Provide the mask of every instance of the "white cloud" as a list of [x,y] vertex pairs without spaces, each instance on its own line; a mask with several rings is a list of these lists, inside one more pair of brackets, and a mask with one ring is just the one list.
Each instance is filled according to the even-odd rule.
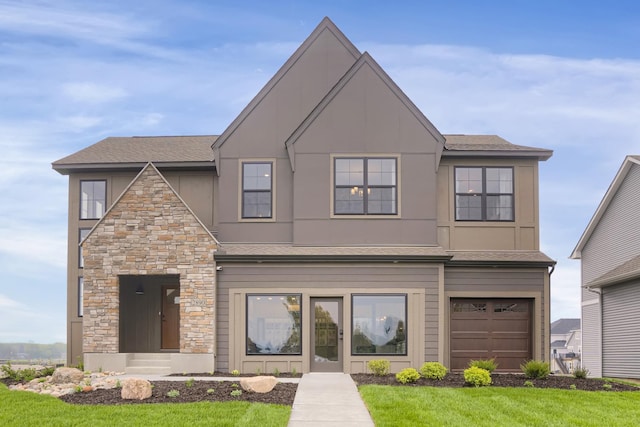
[[74,82],[72,83],[66,83],[62,85],[62,89],[63,95],[76,102],[97,103],[103,103],[108,102],[126,97],[127,93],[124,89],[90,82]]

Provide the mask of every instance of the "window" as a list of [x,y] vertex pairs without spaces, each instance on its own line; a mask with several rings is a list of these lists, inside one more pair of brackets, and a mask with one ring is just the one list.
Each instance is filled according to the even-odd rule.
[[78,280],[78,309],[77,307],[79,317],[83,317],[83,304],[84,294],[83,277],[79,277]]
[[99,219],[104,215],[106,203],[106,181],[102,180],[103,181],[80,181],[80,219]]
[[393,158],[335,158],[334,169],[334,214],[339,215],[397,215],[397,159]]
[[262,162],[260,163],[242,163],[242,187],[243,191],[242,198],[242,218],[272,218],[272,163],[268,162]]
[[[80,229],[79,230],[79,238],[78,243],[82,242],[82,241],[88,234],[91,229],[87,228],[82,228]],[[83,251],[81,246],[79,246],[78,259],[79,265],[78,263],[79,268],[83,268],[84,266],[83,255]]]
[[283,354],[301,354],[301,294],[266,294],[262,295],[247,295],[247,355],[266,354],[276,355]]
[[457,167],[455,171],[455,204],[456,220],[463,221],[514,221],[513,173],[513,168],[475,167]]
[[407,312],[406,308],[407,302],[406,295],[353,295],[352,300],[352,355],[367,354],[407,355],[406,334],[407,328]]

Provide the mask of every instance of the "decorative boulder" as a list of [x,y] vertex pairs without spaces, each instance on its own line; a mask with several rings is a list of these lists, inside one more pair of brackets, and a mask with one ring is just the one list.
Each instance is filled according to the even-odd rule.
[[146,380],[137,378],[131,378],[123,380],[122,385],[121,395],[122,399],[133,400],[143,400],[152,396],[152,388],[150,382]]
[[254,377],[241,378],[240,383],[241,387],[246,391],[250,392],[263,393],[268,393],[274,388],[278,381],[274,376],[258,376]]
[[81,382],[84,378],[84,373],[78,369],[74,368],[64,367],[60,367],[55,370],[51,378],[51,384],[65,384],[72,383],[77,384]]

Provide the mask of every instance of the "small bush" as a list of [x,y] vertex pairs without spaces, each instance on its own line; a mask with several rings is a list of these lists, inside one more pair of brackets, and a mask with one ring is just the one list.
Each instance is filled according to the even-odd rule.
[[588,376],[590,372],[588,369],[584,368],[576,368],[573,373],[574,378],[581,379],[586,379]]
[[576,390],[577,388],[575,384],[571,384],[569,388],[572,390]]
[[211,388],[207,390],[207,394],[213,394],[215,393],[215,389]]
[[491,374],[498,367],[498,363],[493,358],[491,359],[485,359],[473,360],[469,361],[468,367],[477,367],[483,369],[487,371]]
[[384,376],[388,374],[390,369],[390,361],[385,359],[378,359],[376,360],[371,360],[367,362],[367,367],[374,375],[379,376]]
[[492,383],[491,376],[490,372],[485,369],[474,366],[464,370],[464,378],[466,383],[472,385],[476,387],[487,386]]
[[194,378],[190,378],[190,379],[185,381],[185,385],[188,389],[189,388],[193,387],[195,383],[195,379]]
[[446,376],[447,372],[447,368],[439,362],[425,362],[421,367],[419,371],[422,377],[430,379],[438,380],[442,380]]
[[235,369],[231,371],[231,374],[234,376],[238,376],[240,375],[240,371],[236,369]]
[[396,374],[396,380],[401,383],[404,384],[416,382],[420,377],[419,372],[414,368],[405,368]]
[[177,390],[173,389],[169,391],[168,391],[166,395],[169,397],[174,398],[178,397],[180,394],[181,393]]
[[550,372],[550,367],[548,362],[544,362],[539,360],[531,360],[520,366],[522,371],[525,375],[525,377],[535,379],[545,379],[549,376]]
[[524,386],[526,387],[533,388],[535,387],[532,381],[528,380],[524,382]]
[[291,372],[292,376],[295,376],[293,377],[297,376],[297,370],[294,366],[294,368],[292,368]]
[[602,385],[602,388],[607,391],[612,389],[612,385],[608,383],[606,383]]
[[278,377],[280,374],[280,372],[278,368],[274,368],[273,375],[273,376]]
[[240,390],[234,390],[230,392],[231,396],[236,397],[240,396],[242,395],[242,391]]

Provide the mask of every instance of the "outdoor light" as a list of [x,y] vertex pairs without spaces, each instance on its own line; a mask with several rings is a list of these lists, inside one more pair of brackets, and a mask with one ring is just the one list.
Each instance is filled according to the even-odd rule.
[[140,282],[137,287],[135,293],[138,295],[144,295],[144,289],[142,283]]

